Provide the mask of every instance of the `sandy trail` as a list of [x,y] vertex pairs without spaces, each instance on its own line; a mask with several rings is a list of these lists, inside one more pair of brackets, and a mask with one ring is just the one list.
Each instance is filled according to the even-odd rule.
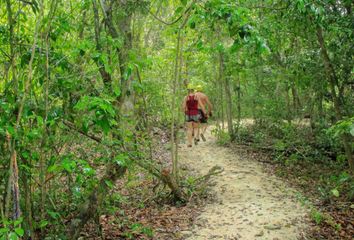
[[209,132],[207,135],[207,142],[202,142],[192,148],[187,148],[185,144],[181,144],[180,157],[180,163],[199,174],[206,174],[211,167],[218,165],[225,169],[222,174],[213,177],[214,184],[212,184],[211,189],[216,195],[216,200],[211,203],[206,205],[201,214],[197,219],[191,231],[185,233],[186,239],[191,240],[230,239],[264,239],[277,240],[298,239],[303,233],[306,226],[306,217],[308,212],[297,200],[295,196],[296,192],[280,179],[265,172],[259,162],[236,155],[226,148],[218,146],[214,137]]

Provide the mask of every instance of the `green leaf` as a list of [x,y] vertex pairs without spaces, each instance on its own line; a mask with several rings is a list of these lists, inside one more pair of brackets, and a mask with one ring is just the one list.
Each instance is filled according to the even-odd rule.
[[1,235],[8,232],[9,230],[9,228],[0,228],[0,235]]
[[95,174],[95,170],[90,167],[83,167],[83,173],[88,176],[93,176]]
[[39,8],[38,4],[36,0],[32,0],[32,2],[31,7],[34,13],[36,14],[38,12]]
[[43,228],[48,225],[48,221],[44,220],[40,220],[42,221],[39,223],[39,228]]
[[175,14],[178,15],[181,13],[182,13],[182,12],[184,8],[182,6],[178,7],[175,11]]
[[297,3],[297,7],[300,12],[304,12],[305,9],[305,5],[304,0],[298,0]]
[[96,121],[96,124],[101,127],[101,128],[105,134],[109,134],[108,133],[110,130],[110,125],[108,119],[105,117],[101,119]]
[[111,66],[110,68],[109,64],[105,64],[104,67],[105,67],[105,71],[110,74],[112,74],[112,71],[113,73]]
[[112,182],[108,180],[105,180],[105,184],[110,188],[113,188],[114,186]]
[[318,224],[318,225],[322,223],[323,219],[323,217],[322,213],[316,210],[312,210],[311,214],[313,219],[315,220],[316,224]]
[[232,46],[231,47],[231,52],[234,53],[238,51],[240,49],[241,49],[242,46],[239,40],[237,39],[238,40],[234,40],[234,42]]
[[50,173],[54,172],[58,172],[56,171],[60,170],[60,166],[56,164],[49,166],[47,171]]
[[86,121],[84,120],[82,124],[82,129],[86,134],[88,132],[89,128],[89,122],[87,119]]
[[335,197],[339,197],[339,195],[340,195],[338,190],[336,189],[332,189],[331,192]]
[[40,116],[35,117],[38,119],[36,119],[39,126],[42,126],[44,122],[43,118]]
[[0,135],[5,135],[6,132],[5,131],[1,126],[0,128]]
[[120,154],[116,156],[114,160],[116,164],[117,164],[121,166],[127,167],[129,163],[129,157],[123,154]]
[[132,73],[132,67],[130,66],[128,66],[124,74],[124,79],[127,80],[128,80]]
[[76,167],[76,162],[74,161],[69,157],[65,157],[61,164],[64,169],[68,172],[71,173]]
[[285,150],[287,146],[286,143],[282,142],[284,141],[278,140],[277,140],[274,145],[274,148],[279,151],[283,151]]
[[121,90],[119,86],[115,85],[113,85],[113,91],[116,97],[119,97],[121,94]]
[[20,218],[14,221],[14,226],[17,226],[22,223],[23,219],[21,216]]
[[20,228],[15,228],[15,231],[18,236],[22,237],[24,234],[24,229]]
[[197,49],[199,50],[203,49],[203,41],[201,40],[199,40],[196,45]]
[[354,135],[354,125],[353,123],[350,127],[350,133],[353,137]]
[[189,26],[191,29],[195,29],[196,25],[195,21],[191,21],[189,22]]
[[183,5],[186,6],[188,1],[186,0],[180,0]]
[[61,215],[57,212],[49,211],[50,210],[47,211],[50,216],[54,219],[58,219],[60,216]]
[[225,50],[225,49],[224,45],[220,42],[218,42],[216,47],[217,51],[222,52],[226,51]]
[[7,129],[8,133],[12,136],[16,135],[15,134],[15,130],[14,127],[10,126],[8,126]]
[[131,225],[131,229],[134,231],[136,231],[141,230],[139,229],[143,226],[139,223],[135,223]]
[[19,239],[18,235],[14,232],[11,232],[8,237],[9,237],[9,240],[18,240]]

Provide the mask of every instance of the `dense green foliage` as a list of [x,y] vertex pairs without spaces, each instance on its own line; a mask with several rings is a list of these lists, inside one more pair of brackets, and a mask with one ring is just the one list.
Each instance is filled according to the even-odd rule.
[[[67,238],[76,234],[72,229],[82,225],[68,224],[62,219],[76,218],[86,224],[82,213],[89,210],[85,204],[97,206],[97,212],[103,211],[105,191],[110,191],[116,179],[124,174],[126,169],[138,165],[154,175],[159,175],[151,158],[151,131],[154,126],[171,126],[172,135],[183,122],[180,104],[187,82],[201,83],[215,106],[214,117],[219,130],[219,136],[234,141],[247,141],[272,148],[278,161],[288,166],[303,160],[306,164],[317,163],[333,166],[337,169],[323,193],[337,196],[343,190],[348,199],[353,198],[354,192],[349,172],[353,172],[354,101],[353,56],[354,25],[353,2],[348,0],[330,1],[289,0],[283,1],[214,0],[198,1],[178,0],[174,1],[106,0],[60,0],[44,1],[0,0],[0,175],[0,202],[1,218],[0,239],[15,239],[22,236],[46,236],[50,239]],[[253,119],[253,129],[241,128],[240,123],[243,118]],[[228,123],[228,135],[223,133],[224,121]]]

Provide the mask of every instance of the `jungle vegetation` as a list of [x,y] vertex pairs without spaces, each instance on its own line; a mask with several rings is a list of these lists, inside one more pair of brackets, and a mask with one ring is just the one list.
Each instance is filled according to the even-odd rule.
[[[183,125],[184,117],[180,107],[188,83],[201,84],[215,106],[213,118],[219,143],[251,144],[254,148],[270,151],[275,162],[286,169],[293,176],[317,179],[318,184],[314,191],[327,205],[341,199],[349,209],[354,196],[353,174],[354,170],[354,119],[353,36],[354,25],[353,2],[349,0],[287,0],[281,1],[217,0],[0,0],[0,239],[77,239],[86,223],[106,212],[112,204],[112,195],[118,196],[120,190],[114,187],[116,180],[143,171],[167,186],[174,202],[188,201],[178,163],[178,145],[183,137],[179,130]],[[170,157],[166,168],[154,159],[154,132],[158,127],[168,133]],[[243,119],[250,119],[253,123],[248,127],[241,124]],[[318,166],[326,168],[325,174],[319,170]],[[298,169],[312,170],[305,173]]]

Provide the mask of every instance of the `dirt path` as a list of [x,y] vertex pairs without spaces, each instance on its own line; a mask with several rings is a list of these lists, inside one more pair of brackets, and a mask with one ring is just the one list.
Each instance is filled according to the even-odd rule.
[[302,236],[306,225],[306,219],[307,211],[295,198],[296,191],[285,184],[282,180],[268,174],[262,169],[262,165],[254,160],[250,159],[246,159],[233,153],[228,149],[223,147],[217,146],[215,139],[209,132],[207,135],[207,142],[203,142],[192,148],[187,148],[185,144],[181,144],[181,164],[186,165],[191,169],[199,174],[205,174],[213,166],[218,165],[225,169],[222,174],[213,177],[215,183],[211,187],[216,196],[216,201],[206,205],[201,214],[197,219],[191,232],[186,232],[186,240],[233,239],[249,239],[276,240],[297,239]]

